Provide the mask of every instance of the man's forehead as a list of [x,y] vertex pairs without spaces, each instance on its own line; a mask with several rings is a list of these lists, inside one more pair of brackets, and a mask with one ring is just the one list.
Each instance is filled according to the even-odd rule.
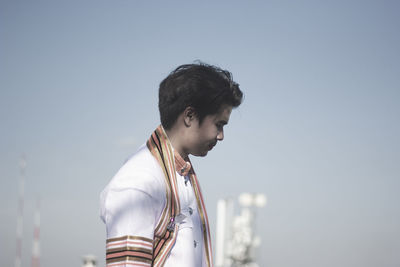
[[225,105],[223,106],[222,106],[218,113],[217,112],[216,117],[215,115],[216,120],[222,120],[226,122],[228,122],[232,109],[232,106]]

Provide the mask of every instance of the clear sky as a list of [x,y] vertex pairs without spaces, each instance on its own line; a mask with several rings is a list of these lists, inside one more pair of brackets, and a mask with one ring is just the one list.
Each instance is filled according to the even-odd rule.
[[127,157],[141,145],[158,125],[157,92],[160,81],[178,65],[199,60],[230,70],[246,95],[244,102],[232,115],[223,140],[206,158],[192,158],[200,180],[214,232],[217,199],[224,197],[236,197],[241,191],[267,193],[269,203],[258,213],[257,230],[262,239],[258,260],[261,266],[276,267],[310,266],[337,267],[381,267],[400,266],[400,87],[400,2],[383,0],[369,1],[302,1],[160,1],[118,0],[42,1],[0,0],[0,9],[0,266],[14,266],[19,157],[25,152],[27,158],[26,195],[23,253],[23,267],[30,266],[34,203],[35,195],[41,195],[41,266],[79,267],[82,255],[92,253],[100,259],[99,265],[104,267],[105,228],[98,215],[98,195]]

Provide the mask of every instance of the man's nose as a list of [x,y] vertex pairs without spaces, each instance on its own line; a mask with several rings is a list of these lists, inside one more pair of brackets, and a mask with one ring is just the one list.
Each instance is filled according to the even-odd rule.
[[224,133],[222,129],[221,132],[220,130],[217,136],[217,140],[219,141],[222,141],[224,138]]

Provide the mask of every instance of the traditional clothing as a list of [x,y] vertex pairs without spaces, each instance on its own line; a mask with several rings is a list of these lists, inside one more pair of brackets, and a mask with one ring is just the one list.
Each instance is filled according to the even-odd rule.
[[211,243],[207,215],[197,178],[189,160],[185,161],[179,154],[174,151],[163,128],[159,126],[151,136],[146,145],[142,146],[121,168],[106,187],[101,194],[101,217],[106,224],[107,234],[107,254],[106,259],[107,267],[116,266],[212,267]]

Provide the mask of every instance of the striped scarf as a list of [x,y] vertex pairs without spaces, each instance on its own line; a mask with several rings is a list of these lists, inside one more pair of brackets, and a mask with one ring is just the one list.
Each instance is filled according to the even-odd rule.
[[[176,176],[176,161],[172,146],[161,124],[153,133],[147,142],[147,146],[162,168],[165,177],[166,187],[166,205],[155,230],[155,234],[153,246],[153,266],[158,267],[163,266],[172,248],[176,241],[178,230],[178,225],[175,224],[175,218],[180,212],[180,206]],[[189,174],[193,186],[202,225],[203,238],[205,249],[207,267],[213,267],[211,242],[208,219],[204,202],[198,180],[193,169]]]

